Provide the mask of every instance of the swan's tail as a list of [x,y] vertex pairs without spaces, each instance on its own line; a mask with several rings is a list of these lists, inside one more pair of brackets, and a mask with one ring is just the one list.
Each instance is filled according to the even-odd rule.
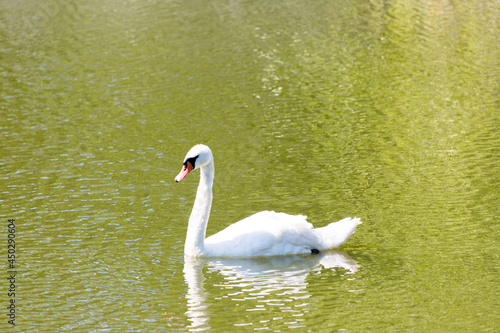
[[322,246],[322,250],[332,249],[337,248],[344,244],[356,230],[357,226],[362,223],[359,218],[346,218],[336,222],[331,223],[325,227],[313,229],[313,232],[320,238]]

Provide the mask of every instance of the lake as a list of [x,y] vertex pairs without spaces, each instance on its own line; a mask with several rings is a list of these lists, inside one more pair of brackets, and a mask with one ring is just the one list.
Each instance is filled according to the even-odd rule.
[[[228,332],[234,331],[313,332],[496,332],[500,330],[500,198],[500,92],[500,3],[496,1],[273,1],[46,1],[9,1],[0,3],[0,126],[3,138],[0,147],[2,281],[0,328],[14,332]],[[184,240],[199,178],[197,171],[177,185],[174,180],[189,149],[199,142],[211,147],[215,161],[214,197],[207,236],[261,210],[305,215],[318,228],[351,215],[364,221],[342,249],[312,255],[263,258],[184,258]]]

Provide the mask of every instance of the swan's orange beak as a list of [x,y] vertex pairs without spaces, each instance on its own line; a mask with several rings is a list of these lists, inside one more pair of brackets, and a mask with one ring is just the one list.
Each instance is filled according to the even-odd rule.
[[184,164],[182,169],[179,174],[175,177],[175,181],[178,182],[179,182],[184,179],[187,175],[187,174],[193,170],[193,166],[189,161]]

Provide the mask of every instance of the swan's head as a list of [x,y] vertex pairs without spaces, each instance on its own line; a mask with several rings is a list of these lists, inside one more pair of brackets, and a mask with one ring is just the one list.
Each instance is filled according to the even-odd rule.
[[191,148],[187,154],[183,162],[183,167],[180,172],[175,178],[175,181],[178,182],[185,178],[191,171],[207,165],[213,162],[213,156],[211,151],[209,147],[205,145],[199,144]]

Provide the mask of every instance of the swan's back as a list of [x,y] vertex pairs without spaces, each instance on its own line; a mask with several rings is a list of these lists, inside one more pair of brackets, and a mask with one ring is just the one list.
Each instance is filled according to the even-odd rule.
[[290,254],[311,253],[311,249],[315,247],[319,242],[317,235],[312,232],[313,226],[306,221],[306,216],[300,215],[291,215],[283,213],[277,213],[273,211],[262,211],[233,224],[221,231],[209,237],[205,241],[205,249],[210,256],[237,256],[241,257],[252,256],[268,256]]
[[300,215],[292,215],[270,211],[262,211],[244,219],[209,237],[205,241],[205,251],[208,256],[233,257],[268,256],[311,253],[316,250],[321,251],[338,247],[346,242],[356,229],[357,225],[361,223],[359,219],[346,218],[338,222],[332,223],[325,227],[314,229],[312,225],[306,221],[306,216]]

